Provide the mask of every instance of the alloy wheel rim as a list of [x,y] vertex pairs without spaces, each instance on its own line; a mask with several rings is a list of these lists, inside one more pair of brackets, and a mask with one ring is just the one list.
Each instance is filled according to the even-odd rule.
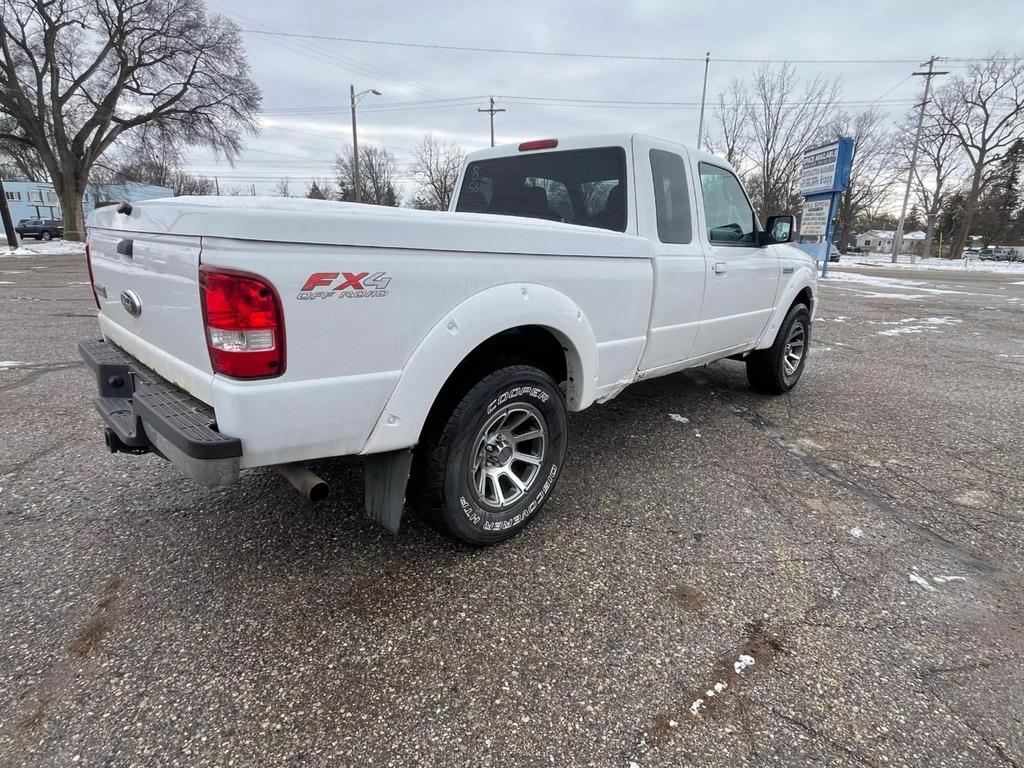
[[784,371],[787,378],[792,377],[798,369],[804,356],[806,345],[806,329],[802,323],[796,322],[791,329],[785,345],[783,359]]
[[478,499],[485,507],[499,511],[514,505],[530,492],[540,474],[549,440],[545,421],[537,409],[526,403],[518,403],[497,411],[482,427],[473,443],[469,469],[469,481]]

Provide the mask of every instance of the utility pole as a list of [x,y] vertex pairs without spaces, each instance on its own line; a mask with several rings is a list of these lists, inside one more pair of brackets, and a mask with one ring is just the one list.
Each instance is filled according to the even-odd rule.
[[2,215],[3,224],[7,238],[8,244],[12,250],[16,249],[18,246],[17,236],[11,216],[2,178],[0,178],[0,215]]
[[702,92],[700,107],[696,148],[700,151],[703,140],[703,129],[707,86],[710,57],[710,51],[706,52]]
[[[932,55],[927,63],[928,70],[924,72],[914,72],[911,76],[921,76],[925,77],[924,97],[921,103],[915,135],[908,176],[898,225],[895,233],[891,258],[892,263],[897,263],[898,257],[902,244],[908,204],[912,185],[916,172],[916,165],[926,109],[929,102],[932,77],[948,74],[948,71],[935,71],[934,66],[939,57]],[[911,263],[915,263],[915,256],[911,254]]]
[[489,98],[489,109],[478,108],[477,112],[485,113],[489,113],[490,117],[490,146],[494,148],[495,144],[494,117],[495,113],[508,111],[505,108],[495,108],[495,100],[493,96]]
[[220,196],[219,182],[219,178],[215,176],[215,186],[216,196]]

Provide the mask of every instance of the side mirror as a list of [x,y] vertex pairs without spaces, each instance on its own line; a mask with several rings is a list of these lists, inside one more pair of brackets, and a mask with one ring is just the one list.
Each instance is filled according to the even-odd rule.
[[795,226],[795,218],[792,214],[772,215],[768,219],[766,228],[758,233],[758,245],[762,247],[767,245],[791,242],[794,238]]

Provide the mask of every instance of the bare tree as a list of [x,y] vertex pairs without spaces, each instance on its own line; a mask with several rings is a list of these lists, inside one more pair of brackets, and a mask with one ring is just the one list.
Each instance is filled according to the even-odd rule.
[[231,159],[239,153],[243,132],[255,130],[261,92],[251,80],[237,26],[220,16],[207,14],[201,0],[0,0],[0,112],[12,118],[17,127],[0,133],[0,138],[31,147],[37,152],[59,195],[68,239],[79,239],[83,232],[82,198],[92,165],[122,136],[146,125],[180,143],[205,145]]
[[778,67],[763,65],[756,73],[751,90],[751,99],[747,112],[750,147],[747,153],[758,183],[752,190],[756,205],[763,219],[772,213],[795,206],[801,154],[820,137],[825,122],[835,110],[840,91],[839,80],[827,80],[819,76],[802,85],[792,64],[786,63]]
[[960,254],[964,249],[981,197],[998,173],[1000,161],[1024,136],[1024,56],[1006,57],[997,51],[990,59],[971,63],[966,75],[956,75],[937,95],[936,103],[946,128],[956,139],[966,158],[970,177],[965,193],[962,220],[953,253]]
[[[392,153],[383,148],[365,144],[359,147],[359,173],[362,202],[378,205],[395,206],[399,205],[399,194],[395,184],[398,174],[396,161]],[[354,165],[352,149],[348,147],[341,155],[336,156],[335,165],[341,200],[355,201]]]
[[747,158],[750,145],[750,135],[748,130],[748,115],[750,106],[748,89],[742,81],[734,78],[731,82],[728,92],[719,94],[715,113],[720,133],[718,140],[705,141],[705,145],[710,146],[727,160],[743,176],[745,171],[744,162]]
[[[931,253],[941,214],[962,184],[965,158],[961,146],[945,125],[941,116],[932,106],[925,114],[919,146],[919,153],[913,181],[913,189],[916,200],[924,216],[926,237],[922,249],[922,258],[928,258]],[[899,150],[903,160],[909,164],[912,149],[913,133],[916,128],[916,115],[908,115],[900,127]]]
[[290,184],[288,178],[282,178],[276,183],[274,190],[274,195],[282,197],[290,197]]
[[215,194],[216,186],[214,181],[208,177],[188,174],[180,171],[173,176],[173,187],[175,196],[211,196]]
[[416,206],[436,210],[447,210],[452,199],[456,182],[466,156],[465,151],[458,144],[434,138],[433,133],[428,133],[419,146],[413,150],[412,175],[420,187],[416,200],[420,203]]
[[836,240],[844,250],[853,227],[863,221],[877,219],[888,202],[890,192],[897,181],[897,159],[895,137],[887,125],[885,113],[877,108],[870,108],[855,114],[840,113],[834,118],[819,138],[822,144],[846,136],[854,138],[854,149],[849,184],[842,198],[838,215]]
[[90,173],[90,182],[96,184],[120,184],[132,182],[171,188],[175,196],[190,195],[212,195],[215,190],[215,182],[207,177],[189,174],[182,167],[183,159],[179,147],[159,132],[150,131],[144,126],[115,145],[117,149],[97,160]]
[[322,181],[314,177],[311,182],[306,194],[306,198],[314,199],[327,200],[334,199],[335,194],[329,182]]

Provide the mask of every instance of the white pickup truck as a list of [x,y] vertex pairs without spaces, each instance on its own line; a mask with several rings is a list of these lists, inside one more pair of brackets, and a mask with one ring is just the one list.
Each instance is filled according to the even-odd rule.
[[217,197],[173,198],[99,209],[89,218],[88,259],[103,340],[82,342],[81,353],[97,377],[108,448],[115,452],[159,454],[198,482],[211,486],[235,483],[241,470],[273,465],[310,498],[322,497],[327,486],[300,463],[323,457],[364,454],[367,513],[397,531],[405,499],[452,535],[472,544],[497,543],[522,529],[551,497],[567,454],[567,414],[610,399],[634,382],[729,357],[745,360],[749,382],[760,392],[780,394],[796,385],[807,359],[817,291],[815,262],[792,245],[793,216],[772,216],[762,228],[735,173],[722,158],[643,135],[604,135],[502,146],[473,153],[462,170],[451,211],[431,212],[302,199]]

